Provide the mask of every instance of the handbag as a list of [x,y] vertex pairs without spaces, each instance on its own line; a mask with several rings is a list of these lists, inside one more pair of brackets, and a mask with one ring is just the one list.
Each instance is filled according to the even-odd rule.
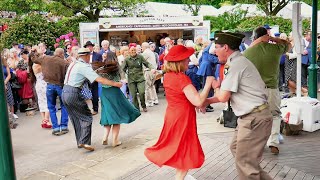
[[9,81],[12,89],[19,89],[23,87],[21,85],[18,81],[17,76],[13,73],[11,73],[11,77]]
[[224,126],[224,127],[235,128],[237,127],[237,120],[238,118],[234,113],[232,109],[230,103],[230,99],[228,102],[228,106],[227,110],[223,110]]

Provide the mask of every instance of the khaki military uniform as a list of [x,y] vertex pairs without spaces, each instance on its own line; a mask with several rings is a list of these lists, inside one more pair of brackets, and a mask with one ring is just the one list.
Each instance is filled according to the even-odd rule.
[[238,51],[232,53],[229,57],[224,69],[225,77],[221,85],[221,90],[229,91],[232,93],[230,98],[233,111],[239,117],[236,131],[230,147],[232,153],[235,158],[236,167],[239,175],[239,180],[267,180],[272,179],[267,173],[263,171],[259,164],[261,160],[264,148],[270,135],[272,126],[272,116],[267,103],[267,95],[264,83],[259,73],[253,64]]
[[122,70],[128,74],[128,83],[130,94],[132,95],[133,101],[134,106],[138,109],[140,109],[139,104],[137,97],[137,91],[138,91],[142,109],[143,108],[146,108],[145,99],[145,81],[143,69],[143,65],[148,68],[152,69],[152,65],[145,60],[142,55],[138,55],[134,57],[129,57],[125,59],[122,65]]

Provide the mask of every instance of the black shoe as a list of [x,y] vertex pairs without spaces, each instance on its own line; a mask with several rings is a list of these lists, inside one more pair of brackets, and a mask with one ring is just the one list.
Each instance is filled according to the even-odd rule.
[[206,112],[214,112],[214,109],[212,108],[213,109],[206,107]]
[[211,105],[207,105],[209,106],[205,107],[213,110],[214,109]]
[[52,134],[56,136],[60,136],[61,134],[62,133],[58,130],[54,130],[53,129]]
[[62,129],[61,131],[61,135],[68,133],[70,131],[67,129]]

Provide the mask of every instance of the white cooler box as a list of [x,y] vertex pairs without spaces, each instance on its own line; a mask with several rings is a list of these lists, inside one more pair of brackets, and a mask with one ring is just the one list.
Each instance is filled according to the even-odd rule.
[[296,117],[297,115],[297,120],[302,120],[303,122],[303,129],[304,131],[313,132],[319,129],[320,129],[320,102],[316,99],[308,97],[304,97],[298,98],[299,97],[295,97],[293,98],[287,99],[285,103],[287,107],[283,109],[281,109],[283,118],[286,114],[286,112],[290,112],[290,116]]

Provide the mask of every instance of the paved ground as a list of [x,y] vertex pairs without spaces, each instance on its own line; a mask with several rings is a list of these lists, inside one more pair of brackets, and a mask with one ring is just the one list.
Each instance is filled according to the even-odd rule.
[[[94,116],[92,140],[93,146],[97,147],[94,153],[89,153],[81,149],[76,148],[75,138],[72,126],[70,123],[70,133],[59,137],[51,135],[51,130],[43,129],[40,126],[41,120],[39,112],[34,116],[26,116],[20,112],[18,121],[19,125],[17,129],[11,131],[12,135],[13,147],[16,170],[18,179],[22,179],[42,170],[51,171],[58,168],[75,161],[86,159],[93,160],[99,157],[99,155],[113,153],[117,154],[128,149],[135,149],[136,146],[143,144],[146,142],[157,138],[163,125],[163,116],[165,111],[166,103],[163,94],[159,94],[160,105],[149,108],[147,113],[143,113],[135,122],[129,125],[122,125],[120,133],[120,139],[123,141],[123,145],[117,148],[113,148],[110,146],[105,146],[101,145],[101,142],[104,130],[99,124],[100,114]],[[214,120],[218,115],[218,111],[203,115],[199,115],[199,133],[218,132],[233,131],[230,129],[224,128],[216,123]],[[106,165],[103,170],[107,170],[109,169]],[[216,107],[221,110],[221,104]],[[150,138],[144,138],[149,134]],[[32,175],[29,179],[33,179]]]
[[[143,154],[144,149],[155,143],[161,130],[166,103],[162,94],[160,97],[160,105],[150,108],[148,112],[141,115],[137,121],[129,125],[123,125],[121,129],[120,137],[124,144],[116,148],[101,145],[101,142],[104,130],[99,124],[100,115],[94,116],[92,143],[97,148],[95,152],[89,153],[81,149],[76,148],[75,140],[72,126],[70,126],[70,133],[60,137],[52,136],[50,130],[45,130],[40,128],[40,116],[26,117],[21,113],[19,120],[20,125],[16,130],[12,130],[12,136],[17,175],[18,179],[33,180],[97,180],[126,179],[130,180],[147,179],[173,179],[174,173],[172,169],[167,167],[159,168],[147,161]],[[237,174],[235,170],[234,161],[228,148],[233,129],[225,128],[216,122],[216,118],[220,114],[223,104],[215,105],[216,112],[198,115],[198,129],[200,140],[205,152],[206,158],[205,164],[199,169],[189,172],[199,180],[220,179],[237,179]],[[320,155],[319,150],[319,145],[312,147],[312,143],[317,143],[320,133],[316,132],[309,135],[304,134],[296,137],[286,137],[286,143],[280,146],[284,149],[278,157],[271,155],[266,148],[264,159],[260,164],[276,179],[312,179],[317,180],[320,170],[318,163]]]

